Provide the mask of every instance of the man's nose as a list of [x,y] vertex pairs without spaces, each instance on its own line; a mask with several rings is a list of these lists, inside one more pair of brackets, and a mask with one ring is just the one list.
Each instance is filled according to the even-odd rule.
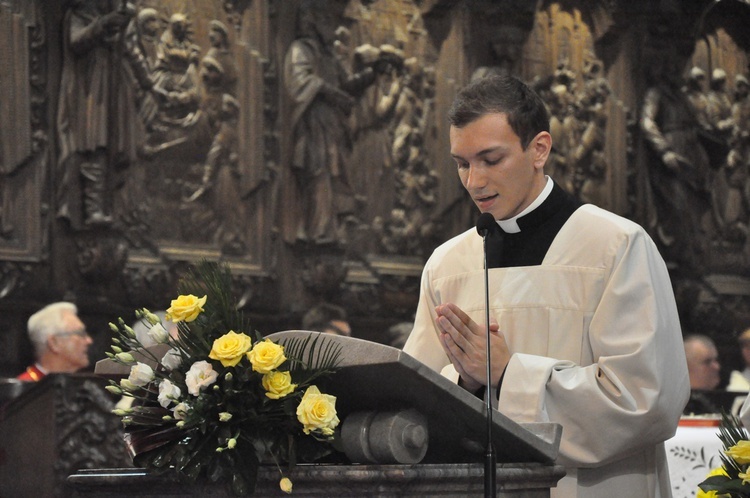
[[473,165],[469,165],[468,170],[466,174],[466,182],[465,184],[467,189],[478,188],[483,187],[486,181],[486,176],[480,167]]

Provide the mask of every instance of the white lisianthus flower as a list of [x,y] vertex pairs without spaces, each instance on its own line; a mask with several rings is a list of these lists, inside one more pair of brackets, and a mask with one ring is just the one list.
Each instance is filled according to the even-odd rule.
[[125,391],[134,391],[140,388],[134,384],[128,379],[124,378],[120,380],[120,387]]
[[178,420],[183,420],[186,418],[187,414],[191,409],[190,405],[184,402],[179,403],[172,409],[174,418]]
[[164,379],[159,385],[159,393],[157,399],[160,405],[164,408],[166,408],[172,403],[180,397],[181,391],[179,387],[175,385],[168,379]]
[[172,348],[165,354],[161,361],[161,363],[167,370],[171,371],[177,368],[181,364],[182,360],[182,356],[177,348]]
[[155,342],[159,344],[167,343],[170,337],[168,332],[161,323],[157,323],[150,328],[147,333],[150,338]]
[[204,360],[196,362],[191,366],[189,371],[187,372],[185,381],[188,388],[189,393],[194,396],[198,396],[203,388],[207,387],[214,383],[218,377],[218,373],[214,371],[210,363]]
[[150,366],[144,363],[137,362],[131,369],[128,379],[133,385],[140,387],[144,387],[154,379],[154,371]]
[[131,364],[135,363],[135,360],[131,353],[126,352],[122,352],[115,355],[116,359],[117,359],[127,364]]

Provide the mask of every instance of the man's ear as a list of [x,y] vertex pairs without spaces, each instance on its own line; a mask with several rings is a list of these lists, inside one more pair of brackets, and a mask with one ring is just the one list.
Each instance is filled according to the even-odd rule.
[[531,149],[533,155],[534,167],[541,170],[545,164],[551,151],[552,141],[550,133],[545,131],[542,131],[533,138],[529,146]]
[[52,335],[48,337],[46,342],[48,350],[57,353],[59,350],[59,337],[56,335]]

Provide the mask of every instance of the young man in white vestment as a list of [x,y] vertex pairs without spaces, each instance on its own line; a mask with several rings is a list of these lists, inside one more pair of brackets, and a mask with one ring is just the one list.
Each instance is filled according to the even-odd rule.
[[[451,153],[457,165],[459,178],[481,212],[491,213],[499,225],[488,234],[491,340],[491,391],[498,396],[498,410],[517,422],[555,422],[563,427],[558,463],[565,466],[567,474],[551,492],[551,497],[622,498],[670,497],[671,491],[663,442],[673,435],[689,394],[687,369],[676,305],[667,269],[650,236],[637,224],[592,205],[582,205],[543,173],[552,146],[548,115],[542,100],[519,79],[499,76],[479,80],[460,91],[449,112]],[[483,240],[474,227],[439,246],[425,264],[414,328],[403,350],[478,395],[486,390],[486,347]]]

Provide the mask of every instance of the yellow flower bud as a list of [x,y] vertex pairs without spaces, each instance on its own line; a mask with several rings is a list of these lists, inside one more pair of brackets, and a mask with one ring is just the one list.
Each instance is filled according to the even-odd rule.
[[105,389],[113,394],[117,395],[121,395],[123,392],[121,388],[115,385],[107,385],[109,386],[105,386]]
[[123,351],[120,347],[116,346],[112,345],[114,346],[111,346],[112,351],[113,351],[118,354],[123,352]]
[[223,412],[219,413],[219,418],[220,422],[227,422],[232,419],[232,414],[228,412]]
[[236,447],[237,443],[237,442],[236,438],[230,438],[227,443],[227,448],[229,449],[233,449]]
[[114,323],[110,322],[108,324],[113,333],[118,333],[119,331],[118,327]]
[[292,493],[293,484],[291,480],[287,477],[283,477],[280,481],[279,486],[280,484],[280,489],[284,492],[288,494]]

